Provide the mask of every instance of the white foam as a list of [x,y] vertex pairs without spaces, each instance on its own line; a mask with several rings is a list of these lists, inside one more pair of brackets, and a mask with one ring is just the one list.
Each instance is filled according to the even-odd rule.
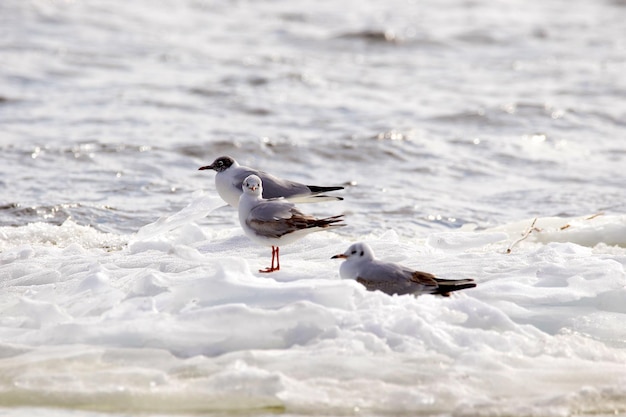
[[[390,231],[367,237],[379,255],[449,278],[475,277],[479,287],[444,298],[425,296],[418,299],[367,292],[357,282],[338,279],[339,261],[329,259],[360,237],[345,238],[330,231],[313,235],[281,249],[282,270],[268,276],[254,272],[269,263],[269,251],[248,241],[238,228],[202,229],[194,221],[207,213],[204,203],[184,209],[191,214],[187,223],[179,212],[133,236],[130,247],[113,251],[101,249],[102,242],[121,242],[125,237],[111,236],[69,223],[60,226],[30,225],[12,232],[25,238],[15,246],[3,240],[0,336],[4,344],[0,368],[6,377],[0,384],[0,394],[17,398],[25,405],[35,405],[29,398],[45,398],[44,405],[105,409],[111,401],[127,410],[147,412],[181,412],[207,410],[250,410],[271,407],[294,413],[310,412],[353,413],[357,409],[373,413],[535,413],[560,415],[582,407],[602,412],[623,408],[626,335],[623,329],[626,252],[620,250],[602,251],[603,245],[592,249],[576,243],[550,242],[528,238],[506,253],[516,227],[509,225],[498,231],[432,233],[425,241],[407,240]],[[598,228],[620,227],[618,219],[605,220]],[[589,222],[586,236],[598,235]],[[68,238],[68,228],[79,232],[79,237]]]
[[128,241],[126,236],[100,232],[91,226],[78,225],[69,218],[59,226],[46,223],[33,223],[20,227],[0,227],[0,250],[4,256],[25,258],[31,254],[29,246],[36,245],[66,247],[74,242],[84,248],[100,248],[110,250],[120,249]]

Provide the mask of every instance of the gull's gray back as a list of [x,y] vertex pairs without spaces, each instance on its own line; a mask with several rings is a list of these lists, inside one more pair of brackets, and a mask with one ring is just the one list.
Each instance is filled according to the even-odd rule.
[[241,190],[242,184],[246,177],[252,174],[259,176],[261,178],[263,186],[263,197],[267,199],[271,198],[286,197],[286,198],[298,195],[310,193],[309,189],[306,185],[278,178],[268,173],[262,171],[258,171],[245,167],[239,167],[235,177],[235,182],[233,185],[239,190]]
[[301,212],[295,208],[294,204],[283,201],[260,201],[256,206],[252,208],[246,220],[246,224],[258,235],[268,237],[277,238],[294,231],[294,224],[291,220],[294,216],[299,217],[303,216]]
[[[403,266],[397,264],[382,262],[377,260],[373,260],[362,267],[359,271],[357,281],[364,285],[369,291],[378,290],[391,295],[396,294],[400,295],[417,293],[428,292],[437,288],[436,282],[432,281],[432,284],[427,281],[422,283],[413,279],[414,274],[419,273]],[[429,274],[423,274],[427,278],[433,277]]]

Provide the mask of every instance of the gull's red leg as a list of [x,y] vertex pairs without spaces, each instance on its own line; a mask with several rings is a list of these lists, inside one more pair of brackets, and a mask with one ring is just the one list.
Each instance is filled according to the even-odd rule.
[[259,272],[264,273],[269,273],[279,269],[279,265],[277,268],[274,267],[275,261],[278,257],[278,247],[276,247],[272,246],[272,256],[271,267],[261,270],[259,270]]

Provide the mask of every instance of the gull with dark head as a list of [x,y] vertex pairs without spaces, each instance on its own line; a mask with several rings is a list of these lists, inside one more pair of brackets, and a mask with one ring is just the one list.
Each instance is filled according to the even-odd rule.
[[228,156],[223,156],[218,158],[210,165],[200,167],[199,170],[212,170],[216,171],[215,183],[218,193],[222,199],[230,205],[236,208],[238,207],[240,195],[242,194],[242,184],[244,179],[250,175],[256,175],[263,181],[263,197],[268,199],[283,197],[293,202],[315,202],[335,200],[343,200],[339,197],[325,195],[322,193],[339,190],[345,188],[340,186],[316,186],[303,184],[279,178],[268,173],[244,166],[239,165],[234,159]]
[[283,199],[266,199],[262,197],[263,191],[263,181],[256,175],[250,175],[244,179],[242,187],[243,192],[240,198],[238,207],[239,221],[246,235],[256,243],[272,247],[272,262],[270,267],[259,272],[271,272],[280,270],[279,247],[293,242],[311,233],[346,225],[342,222],[343,214],[324,218],[317,218],[303,213],[296,208],[294,204]]
[[333,256],[331,259],[345,259],[340,268],[340,276],[345,279],[353,279],[365,286],[367,290],[373,291],[378,290],[390,295],[402,295],[409,294],[413,295],[432,294],[448,297],[453,291],[476,287],[476,285],[472,279],[451,280],[438,278],[429,273],[417,271],[401,265],[376,259],[370,246],[361,242],[352,244],[344,253]]

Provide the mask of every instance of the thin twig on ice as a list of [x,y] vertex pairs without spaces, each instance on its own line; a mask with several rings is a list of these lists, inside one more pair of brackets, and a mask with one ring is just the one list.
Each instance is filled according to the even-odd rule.
[[535,224],[538,218],[534,218],[534,219],[529,228],[523,233],[522,237],[514,242],[507,248],[506,252],[507,254],[511,253],[513,247],[519,243],[520,242],[524,240],[534,231],[540,231],[542,230],[537,228],[536,229]]

